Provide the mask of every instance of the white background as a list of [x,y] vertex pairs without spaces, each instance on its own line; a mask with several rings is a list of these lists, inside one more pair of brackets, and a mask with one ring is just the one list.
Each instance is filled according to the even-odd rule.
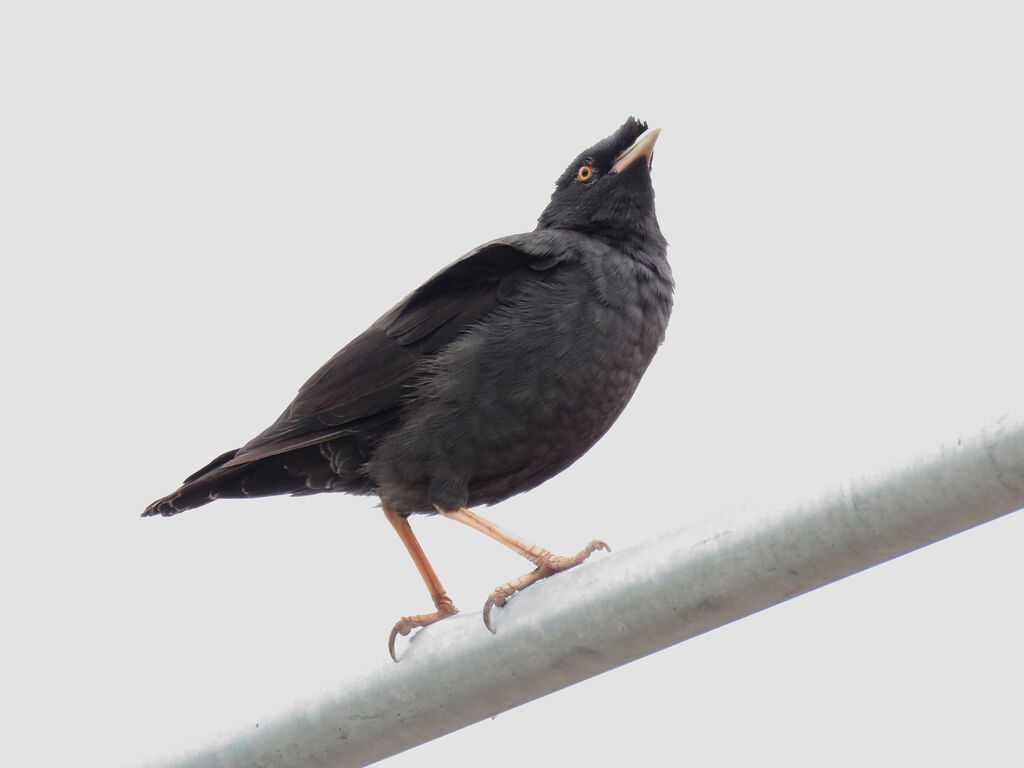
[[[426,591],[373,499],[339,496],[223,502],[167,520],[138,518],[143,507],[218,453],[243,443],[277,416],[310,372],[399,298],[460,254],[495,236],[532,229],[559,173],[577,153],[634,114],[664,129],[653,165],[658,207],[679,289],[669,336],[631,406],[602,443],[562,476],[489,512],[500,523],[559,552],[599,535],[620,549],[736,505],[804,494],[918,453],[1020,407],[1024,383],[1020,330],[1024,142],[1022,25],[1014,3],[713,3],[662,10],[647,5],[373,6],[210,3],[10,3],[0,13],[4,522],[1,538],[3,765],[132,765],[141,755],[184,747],[255,700],[278,701],[308,684],[343,678],[386,661],[386,635],[398,615],[429,609]],[[1023,519],[1018,513],[411,751],[384,766],[569,764],[1020,765]],[[460,608],[476,611],[493,586],[523,571],[524,562],[480,536],[441,519],[416,520],[416,530]]]

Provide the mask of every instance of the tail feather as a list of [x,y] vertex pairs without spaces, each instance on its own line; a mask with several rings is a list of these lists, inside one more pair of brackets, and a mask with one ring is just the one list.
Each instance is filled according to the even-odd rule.
[[252,462],[224,466],[237,456],[238,451],[228,451],[188,477],[175,492],[152,503],[141,513],[144,517],[157,515],[170,516],[208,503],[219,498],[241,498],[288,494],[303,494],[332,490],[344,490],[355,493],[367,493],[371,491],[369,481],[358,475],[357,468],[362,464],[347,452],[330,462],[317,444],[258,459]]
[[171,516],[187,510],[201,506],[218,498],[220,494],[212,488],[210,484],[203,483],[195,485],[183,486],[175,492],[152,503],[142,513],[143,517],[158,515]]
[[169,516],[203,505],[220,497],[217,487],[226,479],[223,473],[216,473],[217,469],[237,455],[237,448],[222,454],[208,464],[185,479],[178,490],[150,504],[142,513],[143,517],[158,515]]

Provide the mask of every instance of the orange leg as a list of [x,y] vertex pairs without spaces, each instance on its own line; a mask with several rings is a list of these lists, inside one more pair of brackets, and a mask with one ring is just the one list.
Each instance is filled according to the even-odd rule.
[[394,512],[386,501],[381,501],[385,515],[395,529],[401,539],[428,589],[437,610],[433,613],[402,617],[392,629],[389,640],[389,653],[396,662],[395,643],[397,635],[407,636],[413,628],[426,626],[458,612],[451,599],[446,593],[441,583],[414,534],[407,519]]
[[464,508],[450,512],[437,508],[438,512],[447,518],[457,521],[485,534],[513,550],[531,562],[536,566],[535,570],[497,588],[489,597],[484,606],[483,615],[484,622],[490,632],[495,633],[490,621],[491,609],[495,606],[502,607],[512,595],[538,580],[575,566],[587,559],[591,553],[600,549],[612,551],[605,542],[598,540],[591,541],[578,554],[568,557],[558,556],[545,549],[503,530],[495,524]]

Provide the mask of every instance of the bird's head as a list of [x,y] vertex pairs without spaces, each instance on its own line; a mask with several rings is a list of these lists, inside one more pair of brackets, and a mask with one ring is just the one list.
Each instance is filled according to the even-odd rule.
[[538,229],[551,228],[572,229],[619,242],[661,236],[655,213],[653,188],[650,173],[653,149],[661,129],[647,130],[646,123],[630,117],[617,131],[580,154],[559,178],[549,204],[538,219]]

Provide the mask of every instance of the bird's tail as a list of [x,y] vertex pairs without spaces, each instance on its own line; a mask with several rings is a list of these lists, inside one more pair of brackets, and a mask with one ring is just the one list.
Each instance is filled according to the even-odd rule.
[[219,498],[244,498],[288,494],[299,495],[338,488],[356,492],[367,492],[359,482],[342,486],[338,484],[339,477],[331,463],[322,455],[319,443],[287,451],[263,456],[240,449],[226,452],[187,478],[175,492],[150,504],[142,514],[144,517],[157,515],[170,516],[208,503]]
[[226,452],[184,480],[180,488],[171,494],[153,502],[142,513],[143,517],[159,515],[169,516],[204,505],[220,497],[223,484],[234,473],[230,470],[217,472],[223,465],[235,457],[238,451],[234,449]]

